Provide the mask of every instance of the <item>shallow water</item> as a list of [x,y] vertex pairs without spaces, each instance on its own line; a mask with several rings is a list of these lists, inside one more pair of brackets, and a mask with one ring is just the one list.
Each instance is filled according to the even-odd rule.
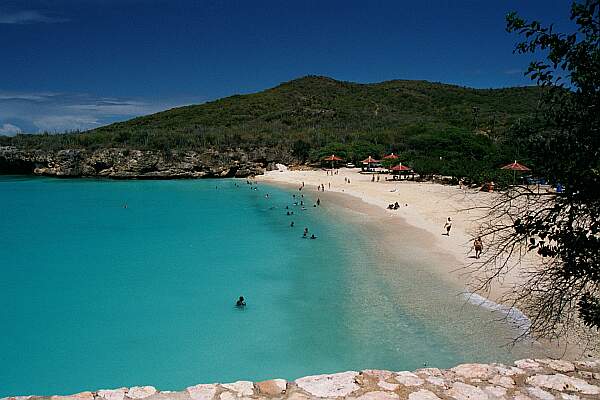
[[[400,370],[429,366],[446,367],[465,361],[511,361],[523,352],[503,346],[515,331],[485,309],[465,302],[458,288],[444,281],[425,263],[417,245],[391,252],[381,248],[363,218],[331,205],[303,210],[292,205],[292,191],[262,185],[254,191],[243,181],[226,180],[178,181],[117,181],[0,177],[0,396],[24,394],[65,394],[86,390],[150,384],[164,390],[181,389],[192,384],[243,379],[258,380],[276,377],[291,379],[305,375],[354,369],[377,368]],[[232,305],[240,294],[247,298],[248,306],[241,311]],[[318,236],[318,240],[301,239],[305,225]],[[286,216],[286,204],[296,215]]]

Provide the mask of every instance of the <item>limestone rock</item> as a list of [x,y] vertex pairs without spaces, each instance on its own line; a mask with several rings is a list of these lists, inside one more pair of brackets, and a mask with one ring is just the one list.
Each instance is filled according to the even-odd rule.
[[152,386],[137,386],[129,389],[126,396],[132,399],[142,399],[150,396],[156,393],[156,389]]
[[215,397],[217,390],[217,384],[200,384],[193,386],[189,387],[186,389],[189,395],[192,400],[211,400]]
[[222,393],[221,393],[219,397],[220,400],[238,400],[238,397],[234,394],[231,392],[226,391]]
[[284,393],[286,390],[287,383],[286,380],[280,379],[275,379],[271,380],[264,381],[256,383],[256,386],[260,394],[271,396],[278,396]]
[[514,400],[533,400],[530,397],[523,394],[519,392],[518,392],[514,394],[513,399]]
[[441,376],[443,375],[442,371],[438,368],[420,368],[422,369],[418,369],[414,372],[417,374],[421,374],[431,376]]
[[561,397],[564,400],[581,400],[581,398],[579,396],[575,395],[571,395],[563,393],[562,392]]
[[91,392],[87,391],[71,395],[63,396],[51,396],[51,400],[94,400],[94,396]]
[[100,399],[109,400],[123,400],[125,396],[126,392],[126,388],[118,388],[120,389],[108,390],[100,390],[96,393]]
[[454,382],[451,389],[447,390],[446,393],[449,396],[457,400],[488,400],[489,396],[481,389],[477,387],[467,384],[460,382]]
[[493,372],[492,368],[486,364],[462,364],[450,369],[457,375],[458,375],[468,379],[472,379],[477,378],[482,379],[486,379],[491,376]]
[[297,386],[312,395],[319,397],[337,397],[346,396],[360,388],[355,382],[358,372],[354,371],[333,374],[309,376],[295,380]]
[[600,387],[592,385],[581,379],[560,374],[556,374],[554,375],[538,375],[532,376],[526,379],[527,383],[533,386],[542,387],[559,391],[570,391],[579,392],[583,394],[595,395],[600,394]]
[[538,387],[529,387],[528,386],[527,391],[531,397],[541,400],[555,400],[555,396],[548,392]]
[[400,397],[396,394],[391,392],[377,391],[373,391],[375,392],[369,392],[363,395],[356,398],[356,400],[398,400],[399,398]]
[[561,372],[571,372],[575,371],[575,367],[573,363],[564,360],[546,359],[536,360],[538,359],[534,360],[545,365],[554,370]]
[[581,361],[578,361],[575,363],[578,367],[586,369],[589,369],[600,368],[600,360],[585,360]]
[[442,387],[447,388],[447,386],[446,382],[443,378],[434,376],[430,376],[426,378],[426,380],[427,382],[433,384],[433,385]]
[[489,380],[489,382],[495,385],[498,385],[503,387],[507,389],[510,389],[514,387],[515,383],[515,381],[511,378],[507,376],[503,376],[498,375]]
[[289,395],[286,399],[289,400],[307,400],[311,399],[306,395],[301,393],[296,392]]
[[529,359],[523,359],[521,360],[515,361],[515,365],[519,368],[526,370],[540,370],[542,369],[540,365],[540,364],[533,360]]
[[390,383],[387,382],[383,380],[379,380],[381,381],[378,381],[377,385],[381,388],[388,391],[395,391],[399,386],[398,384]]
[[418,390],[420,391],[410,393],[408,399],[409,400],[441,400],[437,395],[430,391],[425,389]]
[[423,384],[424,383],[423,379],[422,379],[415,374],[410,372],[404,371],[400,372],[396,372],[394,379],[399,383],[405,386],[419,386]]
[[485,388],[484,386],[484,391],[491,397],[495,399],[496,398],[504,398],[507,393],[507,389],[499,386],[486,386]]
[[361,371],[361,374],[381,380],[386,380],[392,377],[393,373],[390,371],[385,370],[367,369],[369,370],[365,370]]
[[226,384],[222,384],[221,386],[228,390],[233,392],[239,396],[237,397],[246,396],[252,396],[254,393],[254,386],[253,382],[249,381],[235,381],[237,382]]

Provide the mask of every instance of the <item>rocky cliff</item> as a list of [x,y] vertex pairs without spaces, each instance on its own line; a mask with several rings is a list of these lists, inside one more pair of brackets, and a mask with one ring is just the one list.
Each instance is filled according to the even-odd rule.
[[447,370],[425,368],[410,372],[396,372],[380,370],[349,371],[341,373],[303,377],[291,382],[281,379],[276,379],[260,382],[241,381],[225,384],[198,384],[179,392],[159,391],[151,386],[144,386],[84,392],[67,396],[32,396],[10,397],[1,400],[215,400],[258,399],[283,399],[287,400],[330,399],[346,398],[360,400],[510,400],[580,400],[600,398],[600,360],[589,360],[572,362],[563,360],[543,359],[536,360],[527,359],[516,361],[514,367],[500,364],[463,364]]
[[261,148],[249,151],[233,149],[227,151],[207,150],[202,152],[190,151],[174,151],[168,152],[133,150],[118,148],[99,149],[94,151],[79,149],[68,149],[55,151],[37,150],[25,150],[10,146],[0,147],[0,174],[30,174],[61,177],[104,177],[116,179],[167,179],[190,178],[245,177],[264,173],[264,169],[271,169],[275,162],[291,163],[295,161],[291,155],[275,149]]

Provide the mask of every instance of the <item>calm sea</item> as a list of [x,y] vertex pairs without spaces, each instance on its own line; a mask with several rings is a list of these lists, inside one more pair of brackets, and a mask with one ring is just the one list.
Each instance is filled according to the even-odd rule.
[[[193,384],[244,379],[259,380],[277,377],[292,379],[305,375],[368,368],[400,370],[429,366],[446,367],[465,361],[509,361],[517,356],[504,346],[512,330],[485,309],[465,303],[457,288],[441,281],[412,249],[404,258],[384,255],[365,227],[343,216],[345,212],[329,204],[312,208],[314,199],[305,194],[306,211],[293,205],[295,192],[262,185],[253,191],[245,181],[223,180],[179,181],[134,181],[66,180],[0,176],[0,395],[39,394],[66,394],[86,390],[150,384],[164,390],[177,390]],[[243,311],[233,306],[239,295],[246,296],[248,306]],[[302,239],[304,226],[319,239]]]

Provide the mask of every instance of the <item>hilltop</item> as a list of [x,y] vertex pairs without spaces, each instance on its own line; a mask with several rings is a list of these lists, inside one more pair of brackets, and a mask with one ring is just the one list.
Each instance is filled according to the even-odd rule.
[[[516,156],[500,148],[508,128],[518,120],[534,116],[542,91],[537,87],[520,87],[497,89],[477,89],[424,81],[398,80],[367,84],[339,81],[326,77],[308,76],[284,83],[258,93],[232,96],[202,104],[176,108],[83,132],[57,135],[18,135],[13,138],[0,138],[0,145],[11,145],[23,149],[37,149],[41,150],[123,148],[140,150],[180,151],[185,150],[202,151],[207,149],[220,150],[235,149],[250,150],[267,147],[293,155],[299,162],[316,161],[324,154],[334,152],[354,161],[369,154],[377,156],[390,151],[400,152],[410,162],[430,171],[451,165],[453,160],[466,157],[476,162],[491,162]],[[440,157],[450,161],[435,166]]]

